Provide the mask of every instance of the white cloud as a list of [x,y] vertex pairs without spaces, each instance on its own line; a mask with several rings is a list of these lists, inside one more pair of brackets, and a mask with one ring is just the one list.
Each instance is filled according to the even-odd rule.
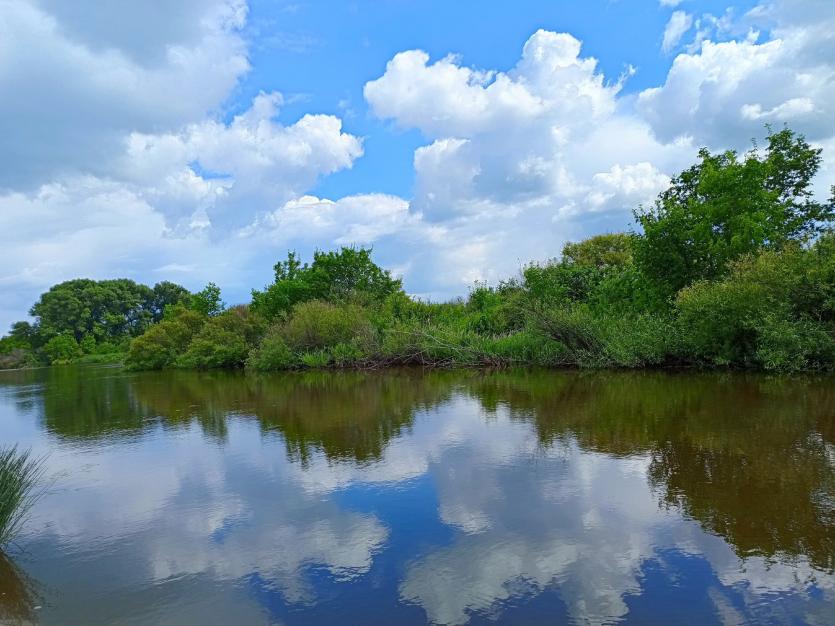
[[[0,319],[3,327],[24,315],[39,293],[55,282],[78,276],[102,277],[125,276],[146,281],[165,279],[169,270],[193,289],[210,280],[230,284],[262,275],[249,263],[271,267],[274,250],[243,245],[231,235],[261,214],[303,195],[322,176],[350,167],[362,153],[361,139],[343,131],[340,118],[308,113],[290,125],[277,120],[283,100],[278,92],[258,94],[247,109],[224,122],[223,105],[249,67],[247,47],[242,35],[248,8],[243,0],[171,3],[149,2],[125,8],[91,6],[89,2],[70,3],[3,0],[0,27],[0,130],[4,138],[0,153],[0,239],[5,259],[0,282],[7,295]],[[358,229],[357,238],[375,235]]]
[[177,128],[218,109],[249,66],[245,44],[240,34],[247,7],[237,0],[215,0],[208,3],[186,2],[171,10],[160,10],[156,3],[139,3],[142,7],[92,9],[91,3],[29,2],[22,0],[3,0],[0,28],[0,133],[4,139],[0,157],[0,187],[33,188],[65,173],[107,174],[114,156],[120,153],[124,136],[132,131],[147,132]]
[[495,280],[512,274],[528,260],[555,256],[564,240],[584,235],[605,221],[607,229],[626,228],[634,205],[650,200],[666,183],[667,175],[690,159],[694,150],[684,142],[663,145],[654,139],[648,125],[626,112],[617,98],[622,84],[605,81],[594,59],[581,56],[581,43],[569,34],[538,31],[525,43],[520,61],[508,72],[472,70],[452,56],[432,63],[422,50],[396,54],[381,77],[366,84],[365,95],[375,115],[393,119],[399,126],[419,128],[432,142],[416,150],[414,160],[416,179],[412,209],[435,227],[423,251],[413,256],[408,275],[416,284],[429,284],[438,295],[460,294],[474,278]]
[[713,147],[746,147],[752,137],[762,136],[764,122],[787,123],[813,140],[821,141],[835,135],[835,56],[827,53],[835,39],[835,5],[827,2],[802,3],[780,0],[759,6],[745,18],[749,23],[772,28],[773,39],[759,43],[757,31],[743,39],[721,42],[703,41],[697,49],[676,58],[663,85],[640,93],[637,110],[649,121],[660,140],[669,141],[679,136],[692,137],[695,142]]
[[675,7],[681,4],[683,0],[659,0],[659,4],[662,6],[667,7]]
[[671,16],[664,30],[662,45],[662,49],[665,53],[671,51],[678,45],[682,38],[690,29],[693,23],[693,19],[691,15],[683,11],[677,10]]
[[396,234],[418,219],[409,213],[409,203],[398,197],[382,194],[365,194],[345,197],[337,201],[307,195],[287,202],[279,209],[261,217],[254,223],[240,232],[241,237],[265,236],[270,239],[284,242],[307,241],[314,244],[318,241],[330,241],[342,245],[367,245],[386,235]]

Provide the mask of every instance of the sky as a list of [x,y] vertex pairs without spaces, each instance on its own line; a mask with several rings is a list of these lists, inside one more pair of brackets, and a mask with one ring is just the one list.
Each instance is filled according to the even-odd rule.
[[209,0],[122,2],[115,0],[0,0],[0,330],[25,317],[38,295],[57,282],[73,278],[129,278],[148,284],[170,279],[195,291],[213,280],[228,303],[248,302],[250,291],[271,282],[273,264],[293,249],[308,259],[314,250],[350,245],[373,246],[375,260],[402,278],[408,293],[438,301],[464,295],[476,280],[494,283],[517,274],[526,263],[557,257],[565,241],[633,228],[632,210],[653,200],[675,174],[693,163],[699,148],[745,150],[772,125],[788,124],[824,150],[824,164],[814,186],[822,198],[835,181],[835,3],[831,0],[566,0],[505,2],[390,0],[325,1]]

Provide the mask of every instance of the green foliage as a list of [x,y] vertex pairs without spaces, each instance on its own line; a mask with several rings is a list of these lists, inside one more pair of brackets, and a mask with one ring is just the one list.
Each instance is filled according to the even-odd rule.
[[320,301],[312,301],[299,304],[294,308],[291,316],[282,329],[283,337],[291,349],[301,352],[324,348],[331,348],[339,344],[353,344],[366,351],[374,350],[376,342],[375,331],[367,311],[357,305],[351,304],[337,305]]
[[66,364],[71,362],[82,354],[81,348],[75,338],[72,334],[64,334],[55,336],[47,342],[42,349],[50,364]]
[[275,327],[270,330],[259,344],[251,350],[246,362],[246,367],[256,371],[271,371],[289,369],[296,365],[297,361],[281,335],[281,329]]
[[77,341],[81,341],[85,334],[89,334],[98,339],[137,335],[142,333],[152,321],[152,315],[148,308],[153,293],[151,289],[127,279],[95,281],[87,279],[75,279],[58,284],[42,295],[32,308],[30,314],[37,317],[38,331],[46,340],[65,333],[72,333]]
[[823,204],[812,197],[809,184],[820,165],[820,152],[788,130],[769,134],[767,149],[744,154],[699,152],[699,162],[676,177],[652,208],[636,213],[643,234],[611,233],[564,245],[561,259],[524,267],[521,277],[492,286],[476,282],[467,299],[435,304],[406,296],[400,282],[372,261],[370,249],[346,247],[330,252],[317,251],[308,265],[292,252],[274,267],[275,281],[263,291],[253,291],[252,304],[224,311],[219,289],[212,283],[194,296],[173,283],[159,283],[152,289],[127,281],[70,281],[52,288],[31,310],[39,318],[34,326],[20,321],[0,343],[1,363],[21,364],[41,355],[54,363],[115,353],[135,334],[126,362],[131,368],[150,369],[175,366],[198,369],[247,367],[251,370],[413,364],[433,366],[534,364],[588,367],[649,367],[682,364],[745,367],[784,371],[835,368],[835,234],[827,228],[835,215],[835,199]]
[[700,281],[681,291],[676,299],[676,309],[686,351],[694,360],[712,365],[762,368],[781,370],[818,369],[835,365],[835,325],[833,321],[832,293],[835,268],[835,255],[829,234],[808,251],[797,246],[779,252],[766,250],[757,255],[750,255],[732,264],[729,276],[717,281]]
[[253,290],[252,303],[253,309],[268,319],[274,319],[289,312],[296,304],[312,300],[321,300],[329,302],[353,301],[364,304],[380,304],[393,294],[401,291],[401,282],[391,277],[390,273],[376,265],[371,259],[371,250],[365,248],[343,247],[337,252],[315,251],[312,264],[302,263],[294,252],[290,252],[286,261],[275,264],[275,282],[263,291]]
[[202,327],[206,321],[205,317],[194,311],[181,309],[178,314],[151,327],[146,333],[132,341],[125,363],[128,368],[146,370],[161,369],[173,365],[178,357],[186,351],[191,340]]
[[514,281],[500,284],[496,290],[484,284],[477,284],[471,292],[466,307],[467,327],[477,333],[484,335],[500,335],[520,330],[524,325],[524,319],[522,309],[522,290]]
[[486,338],[478,342],[483,362],[491,362],[497,365],[530,364],[549,366],[556,366],[565,363],[565,349],[562,344],[532,329],[527,329],[508,334]]
[[626,233],[610,233],[595,236],[577,243],[566,243],[563,248],[562,259],[566,264],[593,267],[600,269],[632,265],[634,236]]
[[802,137],[786,129],[769,133],[764,154],[755,148],[742,157],[731,151],[712,155],[706,148],[699,151],[699,162],[674,178],[669,189],[661,193],[654,206],[636,212],[636,218],[643,230],[643,236],[635,238],[635,258],[640,269],[655,282],[664,293],[671,295],[698,280],[719,278],[726,273],[732,260],[761,249],[778,249],[790,242],[803,242],[825,229],[835,216],[835,198],[825,203],[816,201],[812,196],[811,183],[821,164],[821,150],[813,148]]
[[157,323],[163,319],[166,308],[181,304],[185,305],[189,303],[191,299],[191,295],[189,291],[180,285],[167,281],[163,281],[154,285],[152,292],[152,297],[149,308],[151,313],[153,322]]
[[310,368],[323,368],[328,366],[331,362],[331,354],[326,350],[315,350],[312,351],[301,353],[300,360],[303,366]]
[[346,367],[359,364],[367,359],[367,353],[354,342],[340,342],[331,348],[330,355],[334,364],[340,367]]
[[60,336],[71,336],[86,355],[102,354],[125,350],[130,339],[140,335],[151,325],[161,320],[164,308],[187,299],[189,294],[184,288],[169,282],[158,283],[153,289],[127,279],[101,280],[77,279],[59,283],[42,295],[29,312],[37,318],[34,324],[23,321],[14,323],[10,334],[0,340],[0,354],[16,349],[23,349],[33,355],[40,355],[50,362],[72,360],[69,349],[65,355],[55,355],[56,346],[70,347],[67,341],[49,342]]
[[10,353],[16,350],[28,350],[33,347],[33,338],[36,332],[30,323],[24,321],[20,321],[12,324],[10,332],[7,336],[0,338],[0,355]]
[[176,359],[176,366],[181,367],[199,369],[232,368],[243,367],[251,348],[261,337],[263,326],[259,318],[250,314],[247,307],[236,307],[209,319],[190,342],[186,351]]
[[0,353],[0,370],[7,369],[17,369],[36,364],[33,353],[31,351],[21,348],[14,348],[8,351]]
[[209,282],[204,289],[192,295],[189,299],[189,308],[205,316],[214,316],[219,314],[224,310],[225,306],[221,298],[221,290],[214,282]]
[[0,451],[0,548],[12,541],[21,528],[29,511],[39,495],[38,486],[43,476],[43,460],[34,458],[30,451],[18,452],[17,447],[2,447]]

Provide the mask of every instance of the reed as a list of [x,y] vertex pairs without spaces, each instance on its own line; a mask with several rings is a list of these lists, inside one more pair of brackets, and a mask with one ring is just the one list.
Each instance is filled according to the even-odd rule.
[[29,512],[40,494],[40,486],[44,471],[43,459],[33,457],[30,450],[18,451],[17,446],[0,448],[0,549],[12,541],[19,532]]

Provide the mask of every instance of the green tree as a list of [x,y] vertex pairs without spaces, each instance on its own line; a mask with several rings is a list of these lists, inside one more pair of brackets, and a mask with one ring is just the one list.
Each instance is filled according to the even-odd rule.
[[207,316],[214,316],[219,314],[225,309],[225,304],[221,298],[221,290],[214,282],[209,282],[204,289],[196,293],[191,296],[189,305],[192,310]]
[[167,306],[173,306],[182,303],[189,303],[191,296],[189,291],[180,285],[169,281],[163,281],[154,285],[152,291],[153,293],[149,308],[152,315],[153,322],[156,323],[162,320]]
[[281,261],[274,266],[275,282],[263,291],[253,290],[252,305],[257,312],[271,319],[289,312],[296,304],[311,300],[334,302],[353,300],[365,304],[381,304],[390,295],[402,290],[401,281],[391,277],[390,272],[376,265],[371,258],[371,248],[342,247],[339,251],[315,251],[312,264],[302,263],[294,252],[288,253],[287,261]]
[[613,267],[622,267],[632,263],[632,250],[634,236],[626,233],[609,233],[592,237],[577,243],[568,242],[563,248],[562,258],[565,263],[575,265],[595,267],[601,269]]
[[165,319],[152,327],[146,332],[132,341],[125,362],[129,368],[148,370],[165,368],[173,365],[178,357],[186,351],[192,339],[200,330],[206,322],[206,317],[194,311],[182,308],[177,310],[169,319]]
[[30,314],[36,317],[37,332],[46,340],[65,333],[71,333],[78,343],[88,334],[101,341],[140,335],[152,321],[153,316],[149,308],[154,293],[150,288],[128,279],[105,280],[75,279],[53,286],[33,305]]
[[635,239],[634,254],[638,267],[669,296],[697,280],[717,278],[725,274],[731,261],[761,248],[778,249],[787,243],[807,241],[825,228],[835,215],[835,187],[833,198],[827,202],[815,201],[810,185],[821,164],[821,150],[813,148],[800,136],[787,129],[776,132],[769,131],[766,150],[753,149],[741,157],[734,150],[712,155],[706,148],[699,151],[699,162],[673,179],[670,188],[661,193],[652,207],[638,209],[635,216],[644,233]]

